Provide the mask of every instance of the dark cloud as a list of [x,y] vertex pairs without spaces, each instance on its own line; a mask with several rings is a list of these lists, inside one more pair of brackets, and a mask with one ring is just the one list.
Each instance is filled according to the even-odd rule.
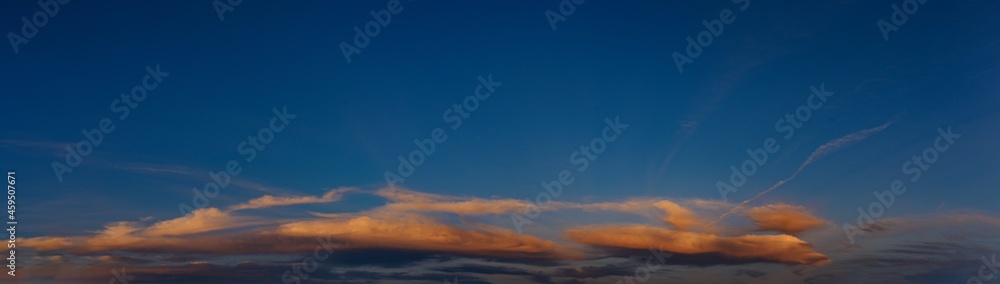
[[450,273],[465,273],[488,274],[520,275],[536,275],[541,273],[539,272],[534,272],[516,268],[500,266],[496,266],[477,264],[464,264],[464,265],[452,267],[437,268],[433,270]]
[[456,258],[456,257],[432,253],[398,250],[370,249],[359,249],[355,250],[344,250],[331,254],[329,258],[323,262],[340,267],[350,267],[365,266],[391,268],[396,268],[409,266],[421,262],[441,262]]
[[[670,257],[663,258],[663,264],[668,265],[703,267],[722,265],[738,265],[758,263],[770,263],[770,261],[750,258],[740,259],[726,256],[722,254],[716,253],[684,254],[673,253]],[[634,263],[633,268],[629,270],[629,274],[633,273],[634,267],[639,265],[643,265],[648,257],[654,257],[649,250],[620,249],[612,248],[602,248],[610,256],[628,258],[630,262]]]
[[559,276],[575,278],[596,278],[610,276],[629,276],[634,273],[635,267],[631,267],[622,265],[606,265],[602,266],[591,266],[573,267],[561,268],[557,270]]
[[737,276],[748,276],[753,278],[757,278],[766,275],[767,273],[761,271],[740,269],[742,270],[737,270]]

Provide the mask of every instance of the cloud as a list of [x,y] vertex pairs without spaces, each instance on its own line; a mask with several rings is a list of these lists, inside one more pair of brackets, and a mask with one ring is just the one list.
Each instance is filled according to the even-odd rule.
[[[488,256],[453,257],[454,253],[427,253],[396,249],[373,249],[354,244],[338,244],[328,259],[319,262],[316,270],[309,274],[309,281],[338,283],[352,281],[364,283],[397,281],[404,283],[421,280],[429,282],[458,279],[460,283],[608,283],[636,281],[636,270],[650,264],[666,266],[651,274],[648,283],[702,282],[708,283],[853,283],[860,279],[881,282],[944,283],[950,281],[962,281],[977,273],[983,256],[990,258],[998,250],[996,217],[972,214],[935,214],[924,216],[897,218],[886,224],[891,230],[862,244],[858,250],[846,253],[832,252],[830,257],[838,260],[818,267],[779,265],[784,262],[751,257],[736,257],[722,253],[674,254],[659,261],[646,248],[632,249],[605,249],[614,256],[559,262],[553,265],[534,265],[531,259],[509,258],[505,260]],[[25,250],[25,264],[18,276],[23,281],[34,283],[60,282],[103,283],[112,277],[108,271],[125,269],[137,281],[163,283],[247,283],[270,279],[279,283],[284,272],[310,254],[317,244],[315,238],[302,238],[307,246],[289,257],[279,254],[238,256],[242,261],[234,264],[226,254],[213,260],[210,256],[195,254],[187,259],[148,263],[164,257],[143,255],[138,260],[118,257],[122,252],[103,252],[85,257],[85,261],[72,261],[81,258],[70,255],[33,257]],[[298,237],[274,235],[272,239],[258,243],[248,243],[236,235],[231,241],[248,248],[257,245],[267,248],[268,243],[282,243],[267,250],[294,244]],[[985,231],[993,239],[977,242],[963,238],[933,241],[944,233],[962,235]],[[729,240],[746,250],[765,243],[776,243],[773,239],[755,240],[740,237]],[[845,238],[839,228],[829,228],[818,232],[833,232],[836,238]],[[665,249],[678,242],[663,242],[661,248]],[[716,244],[716,248],[735,250],[726,245]],[[635,235],[659,235],[638,233],[622,235],[631,238]],[[623,231],[609,230],[607,235],[614,235]],[[212,246],[226,245],[216,241]],[[552,282],[537,282],[545,278]]]
[[599,226],[588,226],[567,230],[565,236],[569,239],[582,244],[611,248],[635,249],[640,250],[652,248],[658,248],[664,251],[680,254],[694,254],[717,253],[730,258],[818,266],[824,265],[830,262],[830,258],[822,254],[813,251],[811,245],[791,235],[748,235],[736,237],[722,237],[712,234],[679,231],[642,225],[603,225]]
[[770,187],[759,193],[753,197],[742,202],[721,216],[716,220],[708,224],[709,227],[721,221],[744,208],[748,204],[758,199],[764,195],[778,188],[796,177],[802,170],[815,161],[839,149],[863,140],[870,136],[883,130],[892,124],[895,120],[891,120],[879,126],[855,132],[830,141],[822,145],[812,152],[810,156],[788,177],[779,181]]
[[695,213],[694,209],[701,211],[718,211],[730,206],[728,202],[697,199],[669,200],[652,198],[654,199],[638,199],[619,202],[607,202],[584,204],[565,202],[554,202],[552,208],[557,209],[579,209],[587,211],[617,211],[657,219],[662,221],[678,230],[689,231],[699,225],[702,232],[716,232],[719,228],[703,226],[709,222]]
[[337,201],[342,198],[344,193],[356,190],[355,188],[337,188],[329,191],[320,197],[310,196],[290,196],[278,197],[270,195],[265,195],[261,197],[250,200],[245,203],[230,206],[227,210],[231,211],[251,209],[257,209],[280,206],[285,206],[301,204],[327,203]]
[[40,251],[46,251],[61,250],[66,249],[72,246],[72,244],[68,238],[64,237],[36,237],[34,238],[27,238],[20,241],[24,244],[22,246],[26,247],[33,248]]
[[0,146],[15,147],[35,149],[46,150],[58,157],[65,155],[67,147],[74,147],[76,143],[66,142],[38,141],[30,141],[9,139],[0,140]]
[[579,209],[587,211],[614,211],[623,212],[646,216],[653,212],[653,204],[657,201],[649,200],[628,200],[630,201],[614,202],[606,202],[582,204],[567,202],[554,202],[552,207],[562,209]]
[[[319,249],[326,249],[337,256],[335,267],[343,269],[323,279],[343,280],[347,272],[359,272],[357,264],[372,268],[372,275],[386,275],[376,269],[404,269],[447,262],[468,270],[463,275],[492,276],[489,269],[461,264],[469,260],[496,262],[522,271],[495,270],[497,279],[522,279],[509,277],[547,277],[558,283],[572,273],[568,267],[593,267],[594,281],[603,281],[599,271],[632,271],[636,265],[644,264],[650,247],[674,254],[661,262],[675,271],[705,267],[750,269],[746,265],[772,263],[824,267],[833,262],[827,253],[840,254],[834,247],[842,232],[833,226],[808,236],[818,238],[822,253],[808,241],[792,235],[822,226],[825,222],[802,207],[789,204],[764,205],[739,212],[762,230],[780,232],[746,234],[720,227],[709,231],[691,231],[710,220],[703,217],[726,210],[732,204],[710,200],[651,198],[583,204],[555,201],[549,210],[615,211],[646,217],[649,224],[587,224],[587,217],[582,218],[583,225],[572,227],[553,227],[563,238],[553,235],[539,236],[515,233],[495,221],[507,216],[490,216],[523,209],[525,204],[517,200],[439,195],[408,190],[384,190],[368,191],[344,188],[329,191],[321,196],[255,198],[229,208],[265,209],[277,206],[338,200],[343,193],[352,190],[385,198],[385,204],[366,210],[281,219],[260,215],[241,215],[239,210],[199,209],[185,216],[163,221],[114,222],[87,236],[47,236],[23,239],[23,247],[43,257],[61,255],[65,263],[97,265],[124,264],[152,267],[165,264],[171,265],[197,260],[204,263],[184,265],[182,269],[210,266],[233,270],[226,261],[233,255],[250,260],[256,259],[275,265],[274,256],[288,256],[294,261]],[[935,224],[958,222],[1000,224],[987,216],[962,215],[951,218],[936,218]],[[922,225],[883,217],[881,224],[891,231]],[[750,279],[756,276],[764,281],[782,274],[763,269],[768,274],[744,273],[740,277]],[[387,259],[408,254],[407,258],[395,264]],[[900,253],[920,248],[910,246],[897,248]],[[360,260],[373,254],[381,255],[366,262]],[[162,277],[152,269],[149,277]],[[624,259],[628,262],[608,266]],[[425,214],[429,212],[454,214]]]
[[90,236],[26,238],[23,246],[40,252],[63,251],[79,255],[104,254],[111,252],[205,254],[210,255],[280,253],[294,253],[308,251],[318,245],[315,241],[343,250],[357,250],[384,249],[462,255],[515,258],[567,259],[581,257],[581,252],[533,236],[516,234],[508,229],[467,221],[464,227],[444,224],[420,214],[380,211],[351,214],[336,214],[331,218],[317,218],[286,221],[262,220],[236,215],[214,208],[195,210],[189,215],[144,226],[139,222],[114,222]]
[[751,208],[746,214],[757,226],[764,230],[776,231],[788,234],[795,234],[824,225],[825,221],[812,215],[800,206],[794,206],[786,204],[773,204],[769,205]]
[[447,212],[466,215],[491,214],[498,214],[513,213],[521,211],[530,204],[523,201],[510,199],[495,200],[479,199],[450,202],[409,202],[388,204],[384,207],[389,210],[404,211]]
[[473,224],[473,228],[462,228],[443,224],[426,217],[415,214],[400,214],[380,216],[350,216],[295,222],[282,225],[277,229],[278,235],[308,237],[329,236],[341,242],[348,243],[353,247],[384,248],[490,256],[557,258],[575,256],[579,254],[571,249],[557,245],[550,241],[542,240],[532,236],[517,234],[509,230],[487,225]]
[[691,211],[673,202],[665,200],[660,200],[652,205],[665,211],[664,221],[679,230],[686,231],[698,224],[704,224],[705,222]]
[[[649,224],[587,224],[587,216],[576,214],[585,225],[552,228],[564,238],[518,234],[490,223],[507,216],[488,216],[516,208],[505,199],[448,196],[411,191],[356,191],[386,197],[386,204],[368,210],[285,219],[240,215],[241,211],[204,208],[178,218],[163,221],[113,222],[90,234],[79,236],[48,236],[20,239],[18,248],[25,248],[25,276],[47,279],[87,279],[80,282],[107,281],[109,270],[128,266],[129,273],[153,282],[176,282],[180,273],[194,281],[225,283],[230,280],[255,281],[238,275],[254,274],[279,280],[292,263],[297,263],[320,250],[330,255],[311,276],[318,281],[342,281],[350,279],[409,279],[400,275],[414,274],[429,279],[460,278],[464,282],[521,282],[568,283],[574,279],[584,282],[613,282],[634,274],[636,268],[652,262],[669,267],[669,273],[658,273],[650,279],[716,282],[735,275],[752,283],[781,283],[830,278],[840,282],[850,281],[839,273],[869,267],[871,279],[891,279],[893,269],[925,270],[968,259],[974,263],[983,251],[995,251],[996,245],[969,242],[974,239],[994,238],[1000,231],[1000,219],[982,214],[938,214],[912,218],[882,218],[875,224],[884,229],[865,233],[867,241],[846,247],[843,231],[793,204],[770,204],[737,212],[763,230],[779,232],[747,234],[721,227],[716,232],[690,231],[708,221],[703,217],[726,210],[732,204],[709,200],[650,198],[583,204],[555,201],[549,210],[616,211],[646,217]],[[673,255],[657,261],[648,248]],[[813,230],[808,241],[790,234]],[[244,203],[275,205],[289,202],[270,200]],[[330,192],[307,200],[325,200],[337,194]],[[773,263],[794,265],[788,272]],[[235,256],[243,261],[234,265],[231,261]],[[48,271],[29,267],[56,267]],[[921,277],[919,272],[906,277]]]
[[154,164],[148,163],[122,163],[98,162],[103,166],[132,172],[147,173],[165,173],[189,176],[199,176],[204,175],[204,172],[192,169],[188,167],[175,165]]
[[826,143],[822,145],[814,151],[800,167],[799,171],[806,166],[819,159],[839,149],[863,140],[874,134],[883,130],[890,126],[895,120],[891,120],[879,126],[852,133]]
[[214,208],[206,208],[193,211],[189,214],[178,218],[159,222],[154,224],[149,227],[142,230],[142,234],[150,236],[179,236],[216,231],[226,229],[242,227],[253,224],[248,218],[234,216],[227,212]]
[[239,247],[246,244],[240,242],[257,242],[257,234],[243,234],[243,237],[237,239],[221,236],[197,236],[200,234],[240,228],[264,223],[247,217],[233,216],[226,212],[213,208],[205,208],[193,211],[189,214],[178,218],[162,221],[145,226],[138,222],[116,222],[106,225],[104,229],[89,236],[61,237],[45,237],[25,238],[22,246],[40,251],[49,251],[64,250],[77,254],[87,254],[112,251],[153,252],[171,251],[195,253],[232,253],[240,251]]
[[904,281],[908,283],[930,283],[963,282],[968,278],[977,274],[984,256],[989,258],[1000,250],[1000,219],[978,213],[960,212],[937,212],[939,213],[877,219],[873,225],[881,229],[865,232],[863,238],[853,244],[848,243],[846,234],[839,227],[829,228],[828,243],[839,244],[843,248],[831,250],[831,256],[838,260],[830,265],[805,273],[806,279],[823,279],[812,283],[848,283],[858,279],[865,279],[872,283],[895,282]]
[[[272,263],[241,262],[234,264],[189,263],[179,265],[173,264],[144,266],[113,264],[83,265],[71,264],[17,267],[17,278],[22,281],[15,280],[11,283],[166,283],[215,283],[219,284],[256,283],[281,283],[283,272],[289,269],[287,265]],[[326,279],[337,279],[338,275],[331,274],[329,265],[323,265],[325,269],[319,269],[310,274],[313,278]],[[129,276],[121,280],[117,276]],[[49,281],[38,280],[43,278]]]
[[393,202],[419,202],[419,203],[440,201],[455,200],[459,200],[458,197],[447,196],[421,192],[399,188],[385,188],[374,191],[374,194]]
[[[172,176],[178,176],[187,179],[210,182],[214,182],[205,171],[185,166],[167,164],[147,163],[121,162],[116,162],[104,160],[97,160],[87,164],[94,166],[115,169],[129,172],[154,175],[159,176],[165,175]],[[246,180],[237,176],[233,176],[229,182],[232,186],[241,188],[254,190],[271,194],[279,194],[289,192],[285,189],[275,188]]]
[[385,188],[377,191],[375,194],[389,200],[391,202],[382,207],[383,210],[406,212],[445,212],[466,215],[484,215],[514,213],[522,211],[531,204],[524,201],[512,199],[498,199],[464,198],[439,195],[418,192],[409,190]]

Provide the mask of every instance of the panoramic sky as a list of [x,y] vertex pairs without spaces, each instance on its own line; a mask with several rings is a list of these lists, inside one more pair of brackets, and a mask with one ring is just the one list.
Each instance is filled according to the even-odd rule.
[[8,173],[8,248],[1,283],[987,283],[1000,277],[996,256],[1000,251],[1000,69],[1000,3],[993,1],[753,1],[407,1],[84,1],[5,1],[0,17],[9,45],[0,49],[3,130],[0,134],[0,168]]

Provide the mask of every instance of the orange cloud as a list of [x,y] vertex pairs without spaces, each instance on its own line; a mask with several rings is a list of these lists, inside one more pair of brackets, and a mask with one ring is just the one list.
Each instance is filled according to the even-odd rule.
[[473,200],[450,202],[415,202],[391,203],[384,206],[387,210],[402,211],[415,211],[448,212],[468,215],[487,214],[496,214],[513,213],[523,211],[528,204],[522,201],[510,199],[493,200],[479,199],[471,199]]
[[169,220],[158,222],[142,230],[143,234],[151,236],[175,236],[201,233],[246,226],[251,224],[247,218],[241,217],[236,217],[226,212],[213,208],[206,208],[196,210],[185,216]]
[[43,237],[29,238],[19,241],[23,242],[23,247],[32,249],[38,252],[61,251],[71,254],[84,255],[105,254],[119,252],[185,254],[225,255],[271,253],[296,253],[307,252],[317,246],[316,238],[297,238],[264,232],[244,231],[226,235],[173,237],[165,236],[129,235],[114,237],[103,235],[67,237]]
[[771,205],[756,207],[748,210],[747,215],[760,229],[776,231],[788,234],[793,234],[801,232],[821,226],[825,223],[822,219],[815,217],[800,206],[794,206],[786,204],[775,204]]
[[[528,203],[520,200],[446,196],[399,189],[385,189],[369,192],[388,199],[385,205],[364,212],[332,214],[315,213],[312,219],[282,220],[234,215],[236,210],[308,203],[329,202],[340,199],[343,193],[358,189],[340,188],[319,196],[291,197],[264,196],[222,210],[215,208],[199,209],[186,216],[150,224],[146,221],[112,223],[92,235],[68,237],[38,237],[23,240],[24,246],[39,251],[61,251],[73,254],[94,255],[115,252],[211,254],[215,255],[301,252],[314,248],[316,238],[325,238],[339,249],[387,249],[495,257],[569,259],[581,257],[583,252],[534,236],[517,234],[508,229],[463,219],[464,225],[446,224],[421,212],[446,212],[467,215],[503,214],[523,210]],[[691,232],[707,222],[690,208],[705,211],[720,206],[718,202],[683,200],[637,199],[632,201],[583,204],[556,202],[548,210],[574,209],[624,212],[659,219],[673,227],[668,229],[637,225],[621,226],[583,227],[566,231],[567,238],[581,244],[608,247],[642,249],[664,245],[667,251],[684,254],[715,253],[736,259],[748,259],[800,264],[819,265],[829,261],[827,257],[812,250],[809,244],[791,235],[750,235],[734,237],[717,236],[713,227],[709,231]],[[823,221],[805,212],[802,208],[781,204],[750,209],[748,215],[762,228],[790,233],[808,229]]]
[[[262,223],[246,217],[237,217],[216,208],[205,208],[193,211],[189,214],[178,218],[158,222],[148,226],[144,226],[138,222],[117,222],[106,225],[104,229],[91,236],[63,237],[40,237],[23,239],[24,246],[40,251],[65,250],[81,253],[88,253],[111,250],[138,251],[161,250],[157,247],[199,252],[204,248],[199,244],[193,244],[185,248],[187,242],[193,239],[210,240],[214,241],[213,237],[197,238],[179,238],[185,236],[206,233],[249,226]],[[225,246],[219,246],[219,250],[209,249],[204,251],[226,251]]]
[[653,205],[653,201],[647,200],[629,200],[631,201],[613,202],[604,202],[598,203],[582,204],[563,202],[555,202],[555,207],[562,208],[568,208],[579,209],[587,211],[616,211],[636,214],[641,215],[647,215],[649,212]]
[[404,211],[417,212],[421,211],[428,212],[445,212],[468,215],[500,214],[522,212],[529,203],[520,200],[510,199],[493,199],[471,198],[463,198],[439,195],[418,192],[400,189],[387,189],[376,190],[376,195],[381,196],[391,201],[380,209],[403,212]]
[[355,247],[369,247],[424,251],[457,253],[475,255],[498,256],[542,257],[550,258],[571,257],[578,255],[575,251],[532,236],[517,234],[509,230],[487,225],[476,225],[472,228],[461,228],[442,224],[428,218],[414,214],[391,216],[361,216],[334,218],[296,222],[280,226],[277,231],[279,235],[304,237],[329,236]]
[[580,209],[588,211],[615,211],[628,213],[653,218],[659,218],[666,223],[679,230],[685,231],[689,231],[696,228],[702,231],[706,231],[713,232],[717,230],[715,227],[696,227],[701,224],[707,224],[708,221],[700,217],[693,211],[687,208],[692,207],[700,209],[716,209],[727,204],[723,202],[715,202],[695,199],[679,201],[685,205],[669,200],[663,199],[661,200],[634,200],[619,202],[609,202],[585,204],[565,203],[556,203],[555,207],[561,209],[569,208]]
[[231,211],[249,209],[254,209],[302,204],[327,203],[340,200],[345,192],[356,190],[352,188],[340,188],[338,189],[330,190],[321,197],[309,196],[301,196],[279,197],[269,195],[265,195],[261,197],[250,200],[248,202],[231,206],[227,209]]
[[36,237],[34,238],[28,238],[21,240],[22,244],[21,246],[26,247],[33,248],[40,251],[44,251],[61,250],[66,249],[72,246],[72,244],[68,238],[64,237]]
[[679,231],[640,225],[625,225],[621,226],[590,226],[567,230],[566,237],[576,242],[589,245],[613,248],[638,249],[658,248],[669,252],[683,254],[717,253],[727,257],[750,260],[762,260],[793,264],[801,264],[819,266],[827,264],[830,260],[827,256],[813,251],[810,244],[790,235],[750,235],[735,237],[722,237],[712,234]]
[[442,224],[430,218],[411,213],[389,212],[369,212],[376,215],[333,215],[329,218],[294,221],[277,227],[250,228],[224,234],[204,234],[223,230],[243,227],[264,223],[233,215],[215,208],[198,209],[187,216],[156,223],[146,227],[138,222],[116,222],[89,236],[61,237],[40,237],[23,239],[23,246],[40,252],[61,251],[79,255],[104,254],[111,252],[216,254],[294,253],[316,248],[316,239],[326,239],[321,243],[332,244],[338,249],[392,249],[485,256],[520,258],[546,258],[555,259],[580,257],[580,252],[531,236],[517,234],[509,230],[487,225],[470,223],[468,228]]
[[394,202],[429,202],[449,200],[458,200],[458,197],[453,197],[441,195],[420,192],[398,188],[384,188],[379,190],[375,191],[375,195],[380,196]]
[[652,205],[665,211],[667,215],[663,217],[663,221],[673,226],[679,230],[686,231],[692,228],[696,225],[707,223],[691,211],[673,202],[665,200],[660,200]]

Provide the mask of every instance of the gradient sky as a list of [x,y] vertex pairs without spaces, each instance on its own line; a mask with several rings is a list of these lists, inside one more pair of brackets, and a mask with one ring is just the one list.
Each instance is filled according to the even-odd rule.
[[[335,236],[337,251],[302,283],[383,281],[441,283],[615,283],[644,265],[652,243],[675,254],[649,283],[851,283],[859,282],[963,283],[979,270],[980,258],[1000,253],[1000,147],[998,3],[990,1],[927,1],[885,40],[876,22],[889,19],[899,1],[765,2],[699,1],[687,3],[585,1],[552,30],[545,10],[559,11],[559,1],[499,1],[450,3],[402,0],[402,10],[349,64],[340,50],[387,0],[353,3],[244,1],[220,19],[210,2],[68,2],[26,43],[0,53],[4,104],[0,165],[18,173],[19,274],[13,283],[104,283],[124,266],[135,283],[282,283],[282,273],[312,253],[316,236]],[[51,163],[64,161],[66,147],[86,138],[80,131],[97,128],[102,118],[111,118],[116,127],[74,171],[57,178]],[[722,199],[716,184],[772,136],[780,147],[739,190]],[[841,225],[850,223],[898,178],[909,187],[864,234],[849,241]],[[518,234],[511,219],[565,169],[575,177],[551,206]],[[389,188],[384,175],[438,127],[448,135],[406,181]],[[732,9],[735,19],[680,73],[671,58],[725,9]],[[231,160],[241,161],[242,172],[201,210],[185,217],[178,209]],[[246,162],[237,145],[269,124],[275,108],[297,115],[252,161]],[[156,66],[170,74],[123,120],[109,107]],[[456,130],[441,115],[474,93],[482,75],[502,84]],[[901,167],[934,144],[940,127],[962,136],[913,182]],[[601,135],[608,118],[630,125],[581,172],[571,154]],[[802,106],[819,86],[834,94],[786,140],[774,124]],[[42,10],[35,2],[2,3],[0,19],[8,32],[21,33],[22,19]],[[691,252],[677,242],[717,237],[737,244],[710,242],[717,250]],[[800,170],[796,176],[715,224],[720,215]],[[225,246],[227,238],[255,249]]]

